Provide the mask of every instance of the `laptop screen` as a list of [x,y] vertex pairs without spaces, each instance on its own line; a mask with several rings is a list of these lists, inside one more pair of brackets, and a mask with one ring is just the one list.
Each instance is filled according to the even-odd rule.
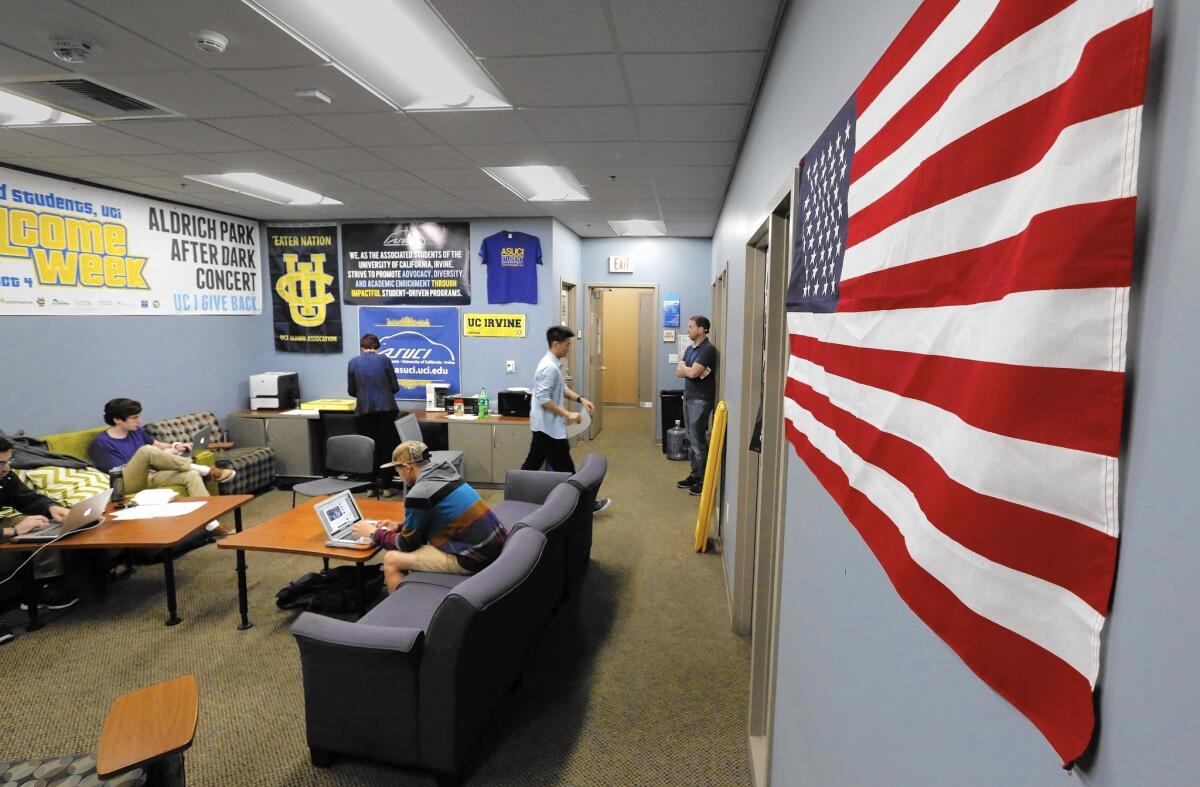
[[332,535],[342,532],[362,518],[350,494],[342,493],[322,502],[317,505],[317,512],[328,534]]

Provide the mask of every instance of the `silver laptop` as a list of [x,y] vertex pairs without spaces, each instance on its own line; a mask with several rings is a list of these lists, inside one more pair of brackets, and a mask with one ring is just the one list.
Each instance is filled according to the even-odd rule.
[[48,542],[100,521],[113,493],[112,488],[88,498],[75,504],[61,523],[53,523],[40,529],[14,538],[14,542]]
[[186,456],[193,456],[201,451],[205,450],[213,437],[213,429],[212,425],[203,426],[193,434],[191,438],[191,443],[192,447],[190,451],[180,454]]
[[315,509],[319,519],[329,538],[325,543],[325,546],[349,548],[369,548],[373,543],[372,538],[355,536],[352,530],[353,526],[363,520],[372,525],[375,520],[365,520],[350,491],[344,491],[316,504]]

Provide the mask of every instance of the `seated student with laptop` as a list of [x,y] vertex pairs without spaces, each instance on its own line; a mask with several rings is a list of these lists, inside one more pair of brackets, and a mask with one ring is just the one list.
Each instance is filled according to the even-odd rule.
[[[51,499],[30,489],[12,471],[14,446],[7,438],[0,436],[0,508],[9,507],[18,511],[19,515],[0,519],[0,543],[45,527],[52,521],[59,522],[67,518],[70,510]],[[34,575],[36,580],[44,584],[39,591],[39,606],[54,609],[63,609],[76,604],[78,598],[62,589],[63,560],[61,554],[53,550],[40,552],[34,559]],[[8,576],[30,555],[23,553],[8,553],[0,556],[0,580]],[[15,635],[0,623],[0,644],[10,641]]]
[[[153,440],[141,426],[142,404],[129,398],[115,398],[105,404],[104,420],[110,427],[94,438],[88,450],[90,461],[105,473],[121,466],[126,495],[131,495],[146,488],[161,488],[174,485],[184,485],[190,498],[210,496],[203,478],[210,475],[218,482],[229,480],[237,472],[231,469],[210,467],[193,463],[180,453],[193,449],[190,443],[169,443]],[[214,520],[206,528],[215,539],[230,535],[233,531]]]
[[393,467],[406,486],[404,523],[387,520],[357,522],[351,530],[356,536],[367,537],[386,550],[383,561],[385,583],[389,593],[394,592],[409,571],[460,574],[472,574],[486,567],[500,554],[507,535],[499,520],[474,489],[467,484],[448,462],[431,462],[428,446],[418,441],[404,441],[393,450],[391,462],[384,464],[384,468]]

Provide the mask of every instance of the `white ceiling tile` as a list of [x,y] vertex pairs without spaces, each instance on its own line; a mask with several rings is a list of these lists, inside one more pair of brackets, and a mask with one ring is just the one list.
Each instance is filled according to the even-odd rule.
[[111,156],[93,155],[54,159],[63,165],[77,168],[101,175],[125,178],[136,176],[151,176],[163,174],[163,170],[134,161]]
[[42,159],[31,158],[20,160],[14,163],[20,166],[46,174],[73,178],[95,182],[99,176],[95,173],[67,163],[63,163],[65,159]]
[[0,151],[4,151],[18,157],[41,156],[51,157],[77,155],[86,155],[89,151],[75,146],[10,129],[0,129]]
[[225,117],[284,114],[285,110],[199,67],[180,71],[157,71],[106,75],[102,81],[114,88],[180,113],[186,117],[198,119]]
[[[418,176],[405,171],[383,167],[375,171],[357,172],[347,176],[360,185],[378,190],[391,190],[409,188],[428,188],[428,184]],[[440,197],[445,198],[444,193]]]
[[414,121],[412,117],[393,111],[384,112],[317,115],[306,116],[309,120],[359,146],[432,145],[441,141],[438,137]]
[[454,112],[450,111],[413,113],[411,117],[446,142],[456,145],[466,144],[528,143],[537,141],[537,137],[518,112],[510,110]]
[[409,146],[369,147],[370,152],[402,168],[413,170],[440,168],[471,167],[473,162],[454,148],[446,145],[421,145]]
[[625,52],[703,52],[765,49],[768,45],[780,0],[688,0],[684,9],[677,0],[609,0],[620,49]]
[[304,188],[322,193],[329,190],[342,190],[358,188],[361,184],[356,183],[349,179],[354,176],[341,177],[333,173],[321,172],[305,172],[303,173],[292,173],[284,177],[278,178],[284,181]]
[[630,141],[628,142],[561,142],[549,144],[551,149],[561,163],[568,166],[638,166],[644,163],[642,143]]
[[414,205],[400,201],[389,201],[387,202],[378,202],[362,203],[364,207],[376,212],[382,213],[389,217],[402,216],[419,209]]
[[[199,2],[165,2],[161,0],[106,0],[106,11],[125,27],[150,40],[154,41],[196,64],[206,68],[240,69],[275,68],[314,65],[322,62],[318,56],[239,0],[203,0]],[[194,46],[188,32],[197,29],[215,30],[227,36],[229,45],[223,54],[206,53]]]
[[25,133],[64,143],[96,153],[116,155],[137,154],[170,153],[171,149],[129,134],[133,130],[125,124],[141,121],[125,121],[108,126],[100,125],[25,128]]
[[694,213],[715,214],[719,212],[722,206],[722,201],[718,199],[661,199],[659,203],[664,215],[668,213]]
[[68,66],[69,70],[77,73],[92,74],[180,69],[188,66],[187,62],[158,44],[130,32],[122,26],[67,0],[11,0],[4,4],[3,24],[0,28],[0,42],[15,49],[40,57],[50,57],[48,40],[51,35],[83,38],[97,45],[86,63]]
[[510,102],[519,107],[626,105],[629,100],[616,54],[586,54],[553,56],[489,58],[483,64],[493,76]]
[[477,0],[430,0],[432,4],[476,56],[555,54],[611,51],[613,46],[603,5],[593,0],[524,0],[520,2],[482,3]]
[[599,167],[577,166],[571,169],[572,173],[589,189],[596,187],[607,186],[650,187],[650,179],[648,171],[643,167],[635,167],[603,166]]
[[50,62],[51,56],[48,47],[37,53],[37,58],[6,46],[0,46],[0,81],[9,81],[34,77],[51,76],[60,76],[69,72],[58,64]]
[[729,180],[731,168],[727,166],[679,166],[677,167],[650,167],[649,171],[656,187],[661,195],[679,188],[699,186],[724,186]]
[[[260,96],[270,102],[298,115],[334,113],[375,112],[390,110],[389,106],[332,65],[326,64],[296,68],[274,68],[239,70],[216,69],[214,73]],[[314,103],[294,97],[297,89],[315,89],[322,91],[333,100],[330,104]]]
[[762,52],[732,52],[697,54],[650,54],[626,55],[624,60],[635,104],[700,104],[746,103],[751,100],[763,57]]
[[654,199],[656,195],[653,186],[648,182],[642,183],[627,182],[623,183],[595,183],[584,186],[592,200],[600,201],[609,200],[649,200]]
[[647,163],[654,165],[733,165],[739,143],[732,141],[717,142],[643,142]]
[[321,169],[338,172],[354,172],[371,171],[390,168],[388,163],[360,148],[349,147],[289,151],[287,154]]
[[[275,176],[299,172],[311,172],[316,169],[309,164],[273,151],[262,150],[205,153],[203,157],[211,160],[220,166],[216,171],[225,172],[236,171],[250,171]],[[242,142],[245,147],[253,143]]]
[[512,144],[463,145],[458,148],[461,153],[480,166],[556,165],[558,160],[549,147],[541,143],[520,143]]
[[173,174],[208,174],[214,171],[214,162],[210,159],[182,153],[171,153],[169,154],[133,155],[121,157],[126,161],[140,164]]
[[324,190],[323,195],[347,204],[356,204],[365,205],[371,203],[377,203],[387,199],[386,195],[368,188],[351,188],[345,189]]
[[679,183],[673,183],[666,185],[656,185],[656,192],[660,198],[672,199],[676,198],[687,199],[722,199],[726,190],[726,184],[695,184],[691,185]]
[[201,122],[189,120],[130,120],[121,122],[120,128],[130,134],[173,147],[179,151],[204,154],[255,150],[259,147],[252,142],[240,138]]
[[191,194],[216,195],[229,192],[218,187],[190,180],[177,176],[159,175],[161,176],[140,176],[129,178],[129,182],[162,190],[184,195]]
[[640,106],[636,109],[642,140],[649,141],[679,142],[690,141],[735,141],[741,138],[746,119],[748,106],[743,105],[697,105],[693,106]]
[[360,205],[348,205],[338,206],[323,205],[310,208],[311,212],[318,213],[328,218],[347,219],[364,219],[387,218],[387,213]]
[[431,216],[444,219],[453,218],[471,218],[479,216],[480,212],[479,208],[473,205],[464,203],[462,207],[443,205],[433,205],[427,206]]
[[271,117],[220,118],[208,121],[213,125],[230,133],[257,143],[269,149],[280,150],[294,150],[310,148],[335,147],[345,146],[346,141],[335,135],[301,118],[289,116]]
[[[494,181],[490,186],[474,187],[446,187],[446,191],[455,197],[477,205],[483,202],[505,202],[507,196],[513,196],[511,192]],[[519,203],[520,200],[513,200]]]
[[480,169],[476,168],[450,169],[436,169],[424,170],[420,172],[420,178],[432,185],[442,188],[448,188],[485,187],[497,185],[494,179]]
[[573,221],[565,221],[561,222],[580,237],[616,237],[616,233],[607,222],[598,220],[593,222]]
[[569,108],[540,108],[523,109],[519,112],[545,142],[631,141],[639,138],[632,111],[629,107],[573,107]]
[[493,216],[502,217],[521,217],[544,216],[548,214],[537,204],[523,202],[515,199],[511,201],[473,201],[472,204]]
[[666,221],[666,228],[669,235],[676,236],[705,237],[712,237],[715,227],[715,219],[707,221]]
[[430,202],[441,202],[453,199],[446,191],[427,185],[420,187],[393,188],[377,188],[384,194],[399,201],[413,205],[421,205]]

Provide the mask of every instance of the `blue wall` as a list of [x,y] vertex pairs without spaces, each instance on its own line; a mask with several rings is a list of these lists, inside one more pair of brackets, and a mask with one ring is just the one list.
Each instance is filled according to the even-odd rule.
[[[1195,739],[1200,705],[1200,638],[1195,620],[1200,604],[1200,536],[1193,497],[1200,458],[1200,419],[1195,415],[1200,379],[1200,339],[1193,300],[1200,283],[1195,251],[1200,245],[1200,104],[1200,64],[1195,43],[1200,37],[1200,3],[1157,0],[1139,176],[1139,240],[1131,302],[1126,443],[1121,452],[1121,565],[1105,634],[1096,744],[1072,776],[1063,772],[1053,751],[1021,714],[987,687],[902,603],[871,553],[812,474],[788,447],[771,782],[776,785],[1087,785],[1091,787],[1200,784],[1200,759]],[[745,244],[798,161],[918,6],[918,0],[795,0],[787,11],[714,238],[712,270],[743,257]],[[730,285],[730,347],[742,347],[741,313],[745,279],[737,265]],[[733,402],[729,441],[739,446],[737,405]],[[732,536],[725,534],[728,566],[733,576]],[[736,477],[736,453],[731,453],[730,477]],[[730,399],[736,399],[740,381],[733,380]]]
[[[658,359],[655,365],[655,435],[661,440],[659,419],[657,415],[659,389],[682,389],[682,380],[675,375],[675,363],[668,363],[668,355],[676,352],[678,344],[661,342],[662,320],[661,300],[668,295],[677,295],[680,299],[681,326],[676,331],[686,333],[687,318],[694,313],[710,314],[712,276],[710,272],[711,243],[710,239],[674,238],[597,238],[582,240],[582,290],[589,284],[617,283],[622,284],[658,285],[660,302],[655,305]],[[608,256],[628,256],[633,258],[634,273],[630,274],[609,273]],[[586,364],[581,364],[579,390],[585,390]],[[585,318],[581,303],[580,319]]]

